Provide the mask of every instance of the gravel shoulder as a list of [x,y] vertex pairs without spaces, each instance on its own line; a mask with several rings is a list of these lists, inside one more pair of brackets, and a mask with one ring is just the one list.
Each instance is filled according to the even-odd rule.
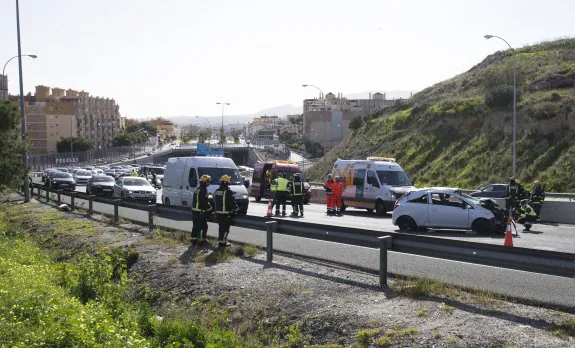
[[[321,345],[328,347],[414,346],[421,347],[575,347],[575,315],[551,309],[507,301],[487,293],[465,291],[431,282],[390,278],[390,289],[382,292],[377,288],[378,276],[330,264],[275,253],[273,263],[266,262],[265,252],[252,246],[233,245],[224,252],[213,245],[200,249],[189,246],[189,234],[157,231],[149,235],[146,228],[124,223],[118,227],[110,226],[107,218],[100,216],[87,217],[80,212],[57,212],[72,227],[79,222],[91,225],[90,229],[62,232],[66,237],[57,247],[70,248],[88,244],[110,247],[135,246],[140,256],[129,272],[141,296],[154,298],[156,310],[163,315],[176,315],[196,319],[204,325],[221,325],[231,328],[241,337],[253,337],[246,341],[246,346],[298,346]],[[33,201],[25,207],[27,215],[56,214],[57,208]],[[37,221],[33,232],[39,234]]]

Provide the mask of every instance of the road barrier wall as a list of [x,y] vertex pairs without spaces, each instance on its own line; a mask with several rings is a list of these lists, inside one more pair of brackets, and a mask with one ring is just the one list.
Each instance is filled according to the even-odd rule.
[[[575,201],[565,201],[549,200],[544,203],[541,214],[541,222],[550,223],[575,224]],[[311,187],[311,192],[312,194],[309,202],[321,204],[326,204],[326,199],[325,190],[322,188]],[[505,199],[494,199],[499,203],[501,208],[505,207]]]

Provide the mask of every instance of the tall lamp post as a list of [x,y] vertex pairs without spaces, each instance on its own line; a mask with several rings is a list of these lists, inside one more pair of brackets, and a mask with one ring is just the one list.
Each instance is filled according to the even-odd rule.
[[228,102],[216,102],[217,105],[221,105],[222,107],[222,115],[221,132],[221,136],[222,146],[223,148],[223,143],[225,139],[224,136],[224,109],[225,105],[230,105],[230,103]]
[[320,93],[320,99],[324,99],[324,95],[321,89],[318,87],[314,85],[308,84],[302,84],[302,87],[313,87],[317,89]]
[[[17,39],[18,49],[19,72],[20,92],[20,100],[21,122],[21,129],[22,141],[24,146],[23,157],[24,166],[27,167],[28,165],[28,156],[26,148],[26,124],[24,104],[23,84],[22,61],[21,43],[20,36],[19,5],[19,2],[20,1],[16,0]],[[26,174],[24,178],[24,192],[25,202],[30,202],[30,197],[29,176]]]
[[[14,59],[20,57],[17,55],[8,60],[4,65],[2,75],[6,76],[5,71],[6,67],[10,61]],[[30,57],[34,59],[38,58],[37,57],[37,55],[27,54],[25,55],[21,55],[24,57]]]
[[512,138],[512,174],[515,178],[516,174],[516,78],[517,62],[516,58],[515,51],[511,45],[507,41],[501,37],[494,35],[484,35],[485,39],[497,38],[505,42],[513,52],[514,63],[513,78],[513,115]]

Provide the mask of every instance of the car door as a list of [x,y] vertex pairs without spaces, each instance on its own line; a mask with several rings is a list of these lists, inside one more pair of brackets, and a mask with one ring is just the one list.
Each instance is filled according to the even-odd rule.
[[381,190],[377,175],[373,170],[367,170],[366,178],[366,182],[364,188],[364,199],[370,202],[375,202]]
[[413,218],[417,225],[421,227],[425,227],[429,225],[429,214],[428,193],[424,191],[423,193],[407,200],[408,209],[406,214]]
[[431,201],[429,207],[429,215],[430,227],[438,228],[461,229],[467,229],[469,224],[469,212],[466,205],[461,199],[454,195],[440,192],[431,192]]
[[184,177],[184,181],[183,185],[185,185],[181,191],[180,189],[181,205],[184,206],[191,206],[193,201],[193,193],[198,185],[199,180],[198,179],[198,174],[195,167],[194,169],[193,167],[188,169],[187,176]]
[[494,185],[493,192],[494,194],[490,197],[499,198],[505,198],[507,194],[507,185]]

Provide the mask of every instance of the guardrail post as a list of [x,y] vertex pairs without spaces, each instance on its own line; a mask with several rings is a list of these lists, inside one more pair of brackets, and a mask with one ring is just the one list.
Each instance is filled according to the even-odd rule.
[[155,203],[154,205],[148,205],[148,222],[149,232],[152,232],[154,228],[154,222],[153,217],[156,207]]
[[267,261],[270,262],[273,260],[273,234],[277,229],[277,221],[267,221],[269,222],[265,222],[266,226],[267,239]]
[[71,211],[74,211],[75,209],[75,198],[77,193],[75,192],[71,192],[71,207],[70,205]]
[[379,289],[383,289],[387,287],[387,251],[391,246],[392,240],[392,236],[382,236],[377,238],[380,240],[380,255],[379,278]]
[[119,202],[118,200],[114,200],[114,224],[116,224],[116,226],[119,222],[119,205],[118,207]]
[[57,193],[57,205],[59,206],[61,203],[61,190],[58,190]]
[[93,201],[94,195],[89,195],[88,198],[88,215],[92,215],[93,213]]

